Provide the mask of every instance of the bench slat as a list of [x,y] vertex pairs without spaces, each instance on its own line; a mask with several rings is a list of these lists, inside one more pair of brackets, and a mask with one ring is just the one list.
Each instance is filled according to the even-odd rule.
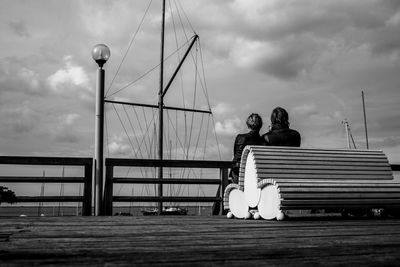
[[321,186],[326,184],[328,186],[331,184],[339,184],[352,186],[356,184],[358,184],[361,186],[365,184],[366,185],[374,185],[379,186],[377,185],[383,184],[387,186],[391,186],[398,185],[400,184],[398,183],[393,182],[393,180],[381,180],[377,181],[373,180],[351,180],[345,179],[347,180],[329,179],[309,179],[311,180],[303,179],[272,179],[273,183],[277,183],[283,186],[295,186],[299,184],[305,184],[308,186],[313,186],[313,185],[317,186],[321,185]]
[[286,163],[291,164],[291,162],[296,161],[303,162],[306,164],[313,161],[322,162],[327,163],[325,162],[330,162],[334,164],[335,162],[347,164],[355,164],[362,165],[365,163],[382,163],[389,164],[388,160],[384,158],[349,158],[345,159],[341,158],[331,158],[333,157],[328,158],[316,157],[297,157],[279,156],[275,156],[270,155],[262,157],[257,157],[257,160],[265,160],[272,161],[271,163],[279,161],[286,161]]
[[297,193],[311,194],[316,193],[324,193],[324,192],[328,193],[332,192],[339,193],[360,192],[364,193],[377,192],[394,192],[400,195],[400,186],[398,185],[395,187],[367,186],[362,187],[360,186],[354,185],[351,187],[343,187],[339,185],[328,187],[307,187],[303,186],[295,188],[291,187],[279,187],[278,190],[281,194],[294,192]]
[[258,156],[272,155],[283,156],[307,156],[330,157],[341,157],[346,158],[350,157],[359,158],[386,158],[385,154],[381,153],[372,153],[366,152],[362,153],[358,152],[351,152],[347,151],[339,152],[308,152],[303,150],[293,151],[279,151],[257,150],[252,150],[253,155]]
[[399,209],[400,207],[400,203],[391,203],[390,201],[386,203],[346,203],[342,204],[332,203],[319,203],[315,204],[306,203],[303,205],[280,205],[280,209],[283,210],[298,210],[321,209],[337,209],[335,210],[342,209],[361,209],[382,208]]
[[354,161],[348,162],[350,161],[329,161],[329,165],[327,165],[327,161],[322,159],[316,160],[311,160],[301,159],[297,160],[283,159],[278,159],[274,158],[265,160],[257,158],[257,163],[262,164],[274,165],[278,167],[281,166],[283,167],[288,166],[313,166],[317,167],[326,166],[331,166],[356,167],[375,168],[373,167],[382,168],[390,168],[390,164],[386,161],[366,161],[362,162]]
[[257,167],[261,167],[264,169],[293,169],[298,170],[296,169],[307,170],[355,170],[374,171],[383,171],[392,172],[391,167],[387,164],[379,164],[357,165],[349,165],[339,164],[329,165],[320,163],[319,165],[313,164],[299,164],[295,163],[285,164],[279,164],[268,162],[264,162],[256,161]]
[[248,146],[255,152],[270,152],[274,153],[279,152],[283,152],[288,153],[293,152],[297,152],[302,151],[300,152],[321,153],[332,153],[341,154],[345,153],[350,154],[384,154],[382,150],[367,150],[359,149],[355,150],[349,149],[334,149],[312,148],[306,148],[286,147],[282,147],[254,146]]
[[281,178],[281,179],[285,178],[290,179],[290,178],[305,179],[344,179],[342,180],[349,179],[367,179],[374,180],[378,179],[387,180],[392,180],[394,176],[390,175],[365,175],[349,175],[345,176],[340,174],[299,174],[300,173],[284,174],[286,173],[281,174],[275,173],[276,174],[258,173],[260,179],[266,179]]
[[279,168],[272,169],[268,168],[259,168],[256,173],[260,175],[267,174],[304,174],[304,176],[311,174],[314,175],[326,175],[331,174],[347,176],[357,175],[362,176],[362,175],[371,176],[392,176],[392,172],[389,170],[353,170],[351,169],[345,170],[333,168],[327,169],[300,169],[292,168],[288,169],[284,168],[279,169]]
[[281,193],[280,196],[282,197],[283,201],[296,199],[301,200],[310,200],[319,199],[322,201],[328,202],[325,200],[329,199],[329,202],[336,200],[343,200],[345,201],[353,199],[360,199],[358,200],[367,199],[373,199],[377,200],[386,199],[393,199],[398,197],[398,192],[388,192],[384,191],[376,193],[369,193],[357,192],[353,193],[347,192],[341,192],[335,191],[337,192],[318,193],[314,192],[304,193]]
[[382,204],[396,205],[400,205],[400,198],[392,198],[390,199],[332,199],[332,200],[328,202],[324,199],[319,199],[309,200],[305,199],[287,200],[281,200],[281,205],[284,206],[288,206],[292,205],[294,206],[299,205],[297,206],[318,205],[326,206],[331,205],[337,205],[346,206],[347,204],[352,205],[356,205],[354,204],[361,205],[371,205],[378,206]]

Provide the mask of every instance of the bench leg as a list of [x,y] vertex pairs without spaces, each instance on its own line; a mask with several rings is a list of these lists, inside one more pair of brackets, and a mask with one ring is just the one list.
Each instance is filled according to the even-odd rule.
[[280,210],[280,198],[277,187],[274,185],[267,185],[261,189],[261,193],[260,200],[258,204],[258,211],[261,217],[265,219],[270,220],[277,218],[278,219],[283,219],[282,217],[282,213]]
[[244,192],[238,189],[235,189],[230,192],[229,197],[229,208],[233,215],[237,218],[246,218],[246,216],[248,216],[249,211],[249,207],[247,204],[247,202],[245,197]]

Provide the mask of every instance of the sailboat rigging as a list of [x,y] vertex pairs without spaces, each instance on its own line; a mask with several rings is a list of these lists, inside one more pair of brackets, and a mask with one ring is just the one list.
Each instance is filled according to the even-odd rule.
[[[196,108],[194,99],[193,107],[191,108],[186,107],[185,101],[183,101],[183,107],[175,106],[165,106],[165,99],[166,96],[181,70],[189,54],[193,53],[194,46],[198,52],[199,37],[196,33],[186,42],[187,48],[164,88],[165,67],[164,62],[171,56],[165,57],[165,51],[166,1],[162,0],[161,34],[160,63],[149,71],[145,75],[159,67],[158,104],[147,104],[123,100],[115,98],[110,100],[108,97],[112,96],[126,88],[134,83],[129,83],[128,85],[105,97],[104,102],[112,105],[119,121],[123,124],[123,119],[118,112],[115,105],[122,105],[127,118],[129,112],[124,106],[131,107],[134,113],[140,129],[142,129],[142,141],[136,140],[138,135],[135,132],[131,119],[127,119],[131,127],[135,141],[138,146],[134,155],[136,157],[143,154],[140,149],[143,145],[149,157],[155,149],[155,142],[150,140],[151,131],[149,131],[152,125],[156,128],[155,123],[156,119],[158,124],[157,131],[157,159],[164,160],[164,139],[167,139],[166,146],[169,151],[168,156],[172,158],[172,141],[168,139],[170,134],[175,132],[176,137],[175,146],[175,156],[180,152],[184,159],[189,159],[189,154],[192,137],[193,126],[192,126],[188,132],[186,111],[192,113],[191,119],[192,125],[195,122],[193,113],[202,114],[200,121],[199,134],[196,140],[196,147],[191,151],[196,155],[200,138],[200,134],[203,129],[203,115],[207,114],[212,117],[212,113],[205,86],[205,82],[198,80],[199,72],[197,66],[195,68],[195,85],[198,81],[203,88],[204,94],[207,100],[206,105],[209,108]],[[168,127],[173,120],[169,112],[175,112],[176,125],[179,121],[177,112],[184,112],[184,117],[183,121],[185,127],[185,137],[181,140],[179,137],[180,132],[177,126]],[[144,126],[139,122],[138,108],[142,108],[142,115],[145,120],[148,120],[143,108],[150,108],[159,112],[151,112],[152,118],[149,124],[147,121]],[[160,197],[164,196],[163,187],[163,183],[160,182],[155,190]],[[161,180],[164,174],[162,167],[157,167],[157,178]],[[133,142],[129,136],[127,127],[122,126],[132,148],[134,147]],[[158,212],[160,213],[163,209],[163,204],[160,200],[158,203]],[[208,136],[209,126],[209,121],[206,127],[206,140]],[[203,151],[203,160],[205,151],[207,144],[205,140]],[[216,138],[218,153],[220,155],[217,136]],[[187,174],[191,174],[197,176],[193,171],[188,171]],[[139,26],[142,25],[144,19],[142,18]],[[150,9],[148,5],[145,14]],[[197,55],[194,61],[197,65]],[[121,64],[117,69],[117,73],[120,69]],[[146,170],[141,172],[146,175]],[[194,91],[194,98],[196,95],[196,91]],[[183,46],[177,49],[178,52]],[[189,137],[186,136],[189,131]],[[116,79],[113,77],[112,82]],[[198,191],[204,191],[199,189]]]

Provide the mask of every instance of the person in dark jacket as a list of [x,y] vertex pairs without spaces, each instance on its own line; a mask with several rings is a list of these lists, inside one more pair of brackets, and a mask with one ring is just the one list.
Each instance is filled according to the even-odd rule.
[[280,107],[276,107],[272,112],[271,117],[271,127],[270,131],[263,135],[262,138],[266,145],[273,146],[284,146],[299,147],[301,143],[301,137],[299,133],[295,130],[289,128],[290,123],[289,122],[289,118],[288,114],[286,110]]
[[262,126],[262,120],[260,116],[256,113],[252,113],[246,120],[246,124],[250,131],[244,134],[237,134],[234,144],[234,149],[233,164],[230,175],[234,183],[238,183],[239,171],[241,157],[243,150],[246,145],[264,145],[264,142],[259,133]]

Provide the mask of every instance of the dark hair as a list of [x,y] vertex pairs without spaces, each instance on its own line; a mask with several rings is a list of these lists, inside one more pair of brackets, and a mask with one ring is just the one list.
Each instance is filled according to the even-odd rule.
[[246,123],[247,127],[252,130],[257,130],[258,132],[261,128],[263,123],[261,118],[258,114],[254,113],[253,113],[247,118]]
[[271,116],[271,121],[272,127],[280,125],[282,128],[289,128],[289,118],[288,114],[286,110],[280,107],[277,107],[272,111]]

